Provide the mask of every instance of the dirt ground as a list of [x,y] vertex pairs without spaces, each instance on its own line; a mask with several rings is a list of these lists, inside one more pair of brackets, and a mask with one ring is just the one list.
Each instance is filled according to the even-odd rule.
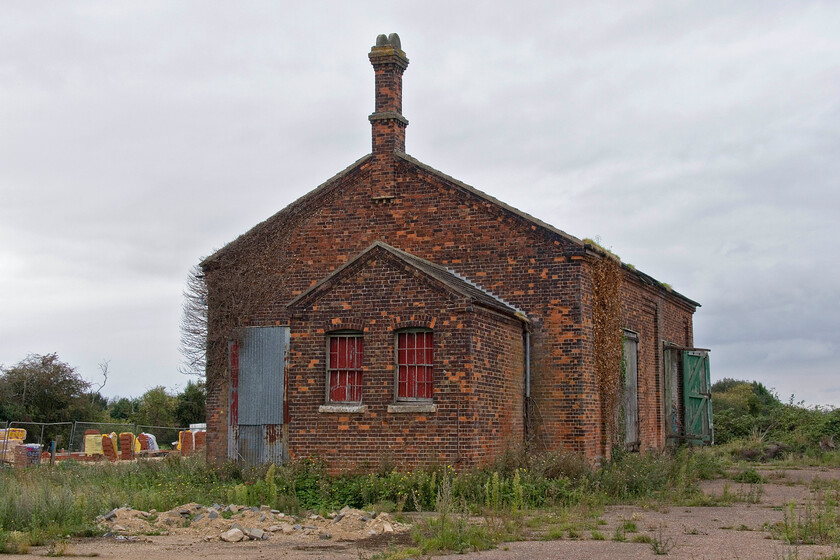
[[[608,507],[594,529],[580,530],[578,534],[547,541],[537,540],[501,544],[496,550],[452,556],[459,559],[504,560],[517,558],[562,559],[644,559],[657,557],[650,542],[632,542],[642,540],[660,542],[668,557],[702,560],[816,559],[840,553],[840,548],[828,546],[789,546],[771,537],[769,528],[784,520],[786,505],[792,501],[801,506],[819,501],[820,481],[840,481],[840,469],[801,468],[797,469],[758,469],[768,482],[756,485],[740,484],[727,479],[703,483],[703,491],[710,496],[727,496],[729,505],[710,507],[669,506],[650,509],[633,506]],[[347,508],[328,517],[313,516],[296,518],[263,508],[202,507],[195,504],[188,504],[167,512],[141,512],[125,509],[117,510],[101,523],[112,531],[107,537],[74,540],[58,551],[36,546],[28,554],[39,556],[54,554],[135,560],[191,559],[208,558],[229,559],[243,557],[257,559],[280,558],[294,560],[314,558],[365,559],[390,548],[410,545],[409,526],[399,523],[386,513],[376,516]],[[219,536],[234,525],[250,536],[239,542],[223,542]],[[625,542],[614,541],[616,533],[624,533]]]

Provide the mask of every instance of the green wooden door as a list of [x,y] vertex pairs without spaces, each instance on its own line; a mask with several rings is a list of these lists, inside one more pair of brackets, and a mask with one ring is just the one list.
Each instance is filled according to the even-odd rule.
[[713,443],[713,428],[709,361],[708,352],[703,350],[684,350],[683,355],[683,388],[685,416],[684,428],[686,441],[696,444],[708,444]]

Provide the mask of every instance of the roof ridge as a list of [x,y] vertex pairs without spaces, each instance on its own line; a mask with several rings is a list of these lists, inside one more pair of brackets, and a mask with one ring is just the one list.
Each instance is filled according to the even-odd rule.
[[454,270],[447,267],[446,270],[455,276],[479,290],[480,290],[501,303],[513,309],[518,313],[526,314],[525,312],[513,304],[489,290],[478,284],[474,281],[466,277]]
[[514,311],[518,314],[527,317],[526,312],[470,279],[450,268],[428,260],[378,240],[373,244],[380,246],[384,249],[389,251],[409,260],[419,261],[425,265],[429,265],[442,271],[448,273],[486,295],[500,304]]

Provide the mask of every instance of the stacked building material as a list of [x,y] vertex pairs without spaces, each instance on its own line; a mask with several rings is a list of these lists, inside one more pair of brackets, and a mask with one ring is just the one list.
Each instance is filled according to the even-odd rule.
[[8,429],[0,429],[0,462],[9,463],[14,464],[16,456],[16,449],[22,445],[26,437],[26,430],[21,428],[10,428]]
[[15,449],[15,456],[14,465],[21,468],[40,464],[41,456],[41,444],[23,444],[17,446]]

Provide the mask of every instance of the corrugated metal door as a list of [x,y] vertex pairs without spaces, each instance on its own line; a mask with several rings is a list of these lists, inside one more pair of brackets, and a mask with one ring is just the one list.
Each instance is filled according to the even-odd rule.
[[713,442],[713,428],[709,361],[708,352],[704,350],[684,350],[683,355],[683,386],[685,417],[685,438],[692,443],[699,444],[708,444]]
[[[282,462],[286,455],[283,432],[284,375],[289,343],[289,327],[254,327],[245,329],[241,343],[233,343],[231,351],[231,441],[229,447],[232,457],[251,465]],[[237,366],[234,371],[234,360]]]
[[638,393],[638,334],[625,330],[623,351],[624,367],[624,381],[622,405],[624,420],[625,444],[626,448],[631,450],[638,449],[640,441],[639,434]]

